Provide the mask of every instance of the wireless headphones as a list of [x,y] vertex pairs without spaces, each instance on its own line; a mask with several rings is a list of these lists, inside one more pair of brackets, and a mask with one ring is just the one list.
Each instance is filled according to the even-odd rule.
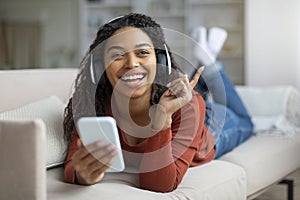
[[[156,52],[157,65],[160,65],[160,67],[166,67],[165,71],[169,76],[171,73],[171,59],[168,50],[167,46],[164,42],[164,50],[158,50],[154,51]],[[100,69],[97,70],[97,67],[94,66],[93,58],[93,54],[91,54],[90,57],[90,69],[91,79],[93,83],[93,84],[97,85],[97,84],[100,79],[102,74]],[[107,23],[111,23],[120,19],[124,17],[123,16],[119,16],[119,17],[114,18]]]
[[165,48],[164,52],[161,52],[156,54],[157,58],[157,64],[164,65],[162,66],[167,66],[167,74],[170,75],[171,73],[171,61],[170,57],[166,44],[164,44],[164,48]]

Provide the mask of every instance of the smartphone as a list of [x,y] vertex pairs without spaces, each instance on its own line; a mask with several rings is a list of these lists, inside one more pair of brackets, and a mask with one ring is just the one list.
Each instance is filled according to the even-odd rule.
[[111,117],[107,116],[103,117],[83,117],[78,120],[77,123],[78,132],[84,146],[86,146],[94,142],[102,140],[105,144],[114,144],[116,148],[118,153],[117,154],[113,159],[112,164],[106,171],[107,172],[120,172],[124,170],[125,166],[120,143],[118,131],[115,119]]

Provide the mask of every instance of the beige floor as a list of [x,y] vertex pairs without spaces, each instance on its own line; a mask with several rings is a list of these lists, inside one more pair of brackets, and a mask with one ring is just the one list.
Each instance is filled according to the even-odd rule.
[[[256,200],[287,200],[287,186],[285,185],[276,185],[272,187],[260,196],[255,199]],[[294,200],[300,200],[300,169],[295,172],[287,177],[287,179],[293,179],[294,181]]]

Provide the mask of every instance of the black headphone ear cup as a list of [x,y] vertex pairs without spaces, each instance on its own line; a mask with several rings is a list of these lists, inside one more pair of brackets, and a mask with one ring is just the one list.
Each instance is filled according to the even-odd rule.
[[156,80],[159,84],[163,85],[167,84],[168,79],[167,72],[167,57],[165,53],[164,52],[160,52],[156,54],[157,64],[156,73]]
[[167,64],[167,58],[165,53],[160,53],[162,52],[158,53],[157,54],[157,64],[164,66],[168,65]]

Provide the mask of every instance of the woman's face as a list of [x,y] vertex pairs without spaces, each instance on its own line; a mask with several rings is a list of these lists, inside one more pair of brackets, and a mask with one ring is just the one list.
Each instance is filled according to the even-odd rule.
[[109,80],[113,87],[115,92],[122,94],[131,98],[135,98],[151,94],[151,85],[154,80],[156,72],[156,56],[153,44],[148,35],[140,29],[131,27],[126,27],[116,31],[107,41],[104,52],[104,62],[106,69],[106,73]]

